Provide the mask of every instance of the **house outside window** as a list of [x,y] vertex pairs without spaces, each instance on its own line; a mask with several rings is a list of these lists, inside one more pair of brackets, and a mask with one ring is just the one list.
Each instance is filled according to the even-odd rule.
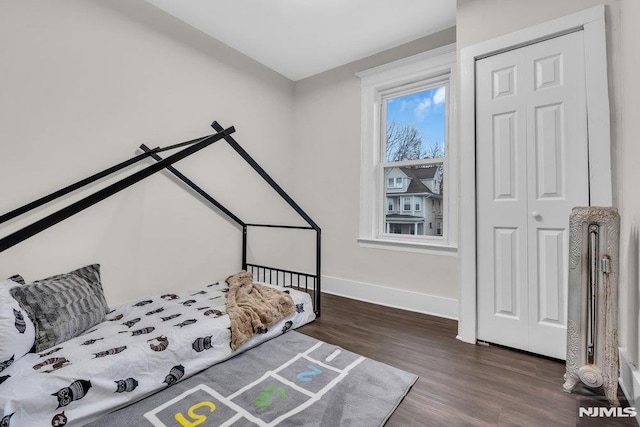
[[[455,253],[457,238],[457,210],[456,195],[451,192],[456,188],[454,171],[449,161],[455,149],[452,120],[455,74],[455,46],[451,45],[357,74],[362,80],[362,145],[360,238],[360,245],[395,249]],[[399,207],[394,212],[388,208],[391,204]],[[367,178],[377,176],[377,181]]]

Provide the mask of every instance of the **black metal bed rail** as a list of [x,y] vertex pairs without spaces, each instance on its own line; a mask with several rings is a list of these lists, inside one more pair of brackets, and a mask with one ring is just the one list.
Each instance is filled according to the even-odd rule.
[[319,304],[320,298],[319,291],[317,288],[319,281],[317,276],[313,274],[297,271],[283,269],[261,265],[250,263],[246,263],[246,271],[252,273],[257,281],[268,283],[279,286],[294,288],[308,293],[312,296],[314,309],[316,316],[320,314]]
[[[243,227],[247,225],[243,221],[221,204],[215,199],[174,167],[170,165],[165,168],[171,172],[171,173],[200,195],[203,197],[235,222]],[[160,162],[164,159],[150,149],[145,144],[141,144],[140,149],[149,154],[155,160]]]
[[[321,229],[310,217],[231,136],[236,131],[233,126],[225,129],[215,120],[211,125],[217,133],[203,137],[165,147],[151,149],[144,144],[139,147],[143,153],[77,182],[0,216],[1,224],[125,168],[149,157],[155,159],[156,163],[118,181],[19,230],[0,239],[0,253],[5,250],[115,194],[165,168],[219,210],[242,227],[242,269],[257,269],[258,276],[262,268],[262,278],[266,278],[266,271],[269,271],[269,278],[272,282],[274,271],[277,286],[281,276],[283,283],[289,274],[289,284],[292,288],[296,276],[295,286],[302,290],[302,279],[304,279],[304,290],[309,293],[309,284],[311,280],[315,314],[320,317],[321,307]],[[310,226],[246,223],[172,166],[176,162],[212,144],[223,138]],[[316,234],[316,274],[305,273],[247,263],[247,231],[249,226],[260,227],[307,230],[314,230]],[[163,159],[157,153],[184,147],[177,153]]]
[[[309,278],[315,280],[316,278],[315,274],[291,270],[277,268],[251,263],[247,263],[247,271],[256,274],[256,278],[260,281],[266,281],[268,277],[268,283],[288,287],[295,287],[300,290],[304,287],[305,291],[308,291],[309,287]],[[306,279],[303,282],[300,278]],[[274,283],[274,273],[276,273]],[[287,274],[289,279],[287,282]],[[310,285],[314,285],[313,281]],[[294,281],[294,275],[296,279]]]
[[[320,316],[321,302],[320,298],[321,286],[321,228],[311,218],[273,179],[240,145],[231,135],[224,137],[225,141],[270,185],[307,223],[311,227],[316,231],[316,283],[314,291],[314,306],[317,316]],[[247,228],[243,227],[243,268],[247,269],[246,256],[246,242]],[[215,131],[219,132],[224,128],[216,120],[210,125]]]
[[134,164],[156,153],[174,149],[194,144],[213,135],[207,136],[198,138],[163,148],[158,147],[153,149],[149,149],[145,153],[138,155],[81,180],[20,207],[0,216],[0,224],[4,223],[72,192],[88,185]]
[[[231,135],[223,137],[227,142],[276,192],[313,228],[319,232],[320,228],[310,217],[271,177],[239,144]],[[219,132],[224,128],[216,121],[214,121],[211,126],[215,131]]]
[[[321,303],[320,299],[321,285],[321,229],[310,217],[271,177],[240,145],[231,135],[226,135],[224,139],[282,198],[307,222],[308,226],[303,226],[268,224],[246,223],[239,218],[192,181],[173,167],[166,167],[170,172],[238,224],[242,227],[242,269],[247,270],[251,264],[247,263],[247,251],[248,227],[260,227],[289,229],[312,230],[316,231],[316,274],[300,273],[287,270],[273,269],[283,272],[298,274],[308,282],[309,278],[313,278],[314,308],[316,315],[320,315]],[[224,128],[215,120],[211,125],[214,130],[220,133]],[[151,157],[158,161],[163,158],[152,152]],[[151,150],[143,144],[139,148],[146,152]]]
[[273,228],[294,229],[311,230],[315,230],[313,227],[309,226],[294,226],[288,225],[266,224],[262,224],[248,223],[245,225],[249,226],[258,227]]
[[[70,217],[144,179],[168,166],[193,154],[234,132],[235,128],[231,127],[199,140],[178,144],[178,146],[191,145],[185,148],[161,161],[149,166],[102,189],[31,224],[19,230],[0,239],[0,253]],[[175,144],[174,146],[160,150],[176,148]],[[48,195],[39,200],[48,199]],[[34,208],[32,207],[22,213]],[[55,193],[61,193],[61,190]],[[20,208],[17,210],[25,210]]]

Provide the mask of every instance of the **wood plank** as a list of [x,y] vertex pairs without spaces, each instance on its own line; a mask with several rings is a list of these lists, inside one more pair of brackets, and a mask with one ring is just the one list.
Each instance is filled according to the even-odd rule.
[[[636,426],[635,420],[626,418],[579,418],[578,407],[609,406],[601,392],[579,386],[575,393],[569,394],[562,391],[564,363],[559,361],[501,347],[466,344],[456,339],[458,325],[456,321],[367,303],[323,293],[323,317],[297,330],[310,336],[415,374],[420,377],[388,422],[386,426],[493,426],[497,425],[540,426]],[[624,406],[629,405],[619,389],[619,397]]]

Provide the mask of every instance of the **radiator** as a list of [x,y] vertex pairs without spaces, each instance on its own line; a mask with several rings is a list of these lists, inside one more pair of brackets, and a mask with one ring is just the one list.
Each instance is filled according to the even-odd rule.
[[577,384],[581,382],[591,388],[602,388],[607,399],[614,406],[619,406],[617,395],[618,379],[617,298],[619,255],[619,236],[620,218],[616,209],[596,207],[577,207],[572,210],[570,217],[568,292],[567,349],[565,381],[563,388],[566,392],[572,392]]

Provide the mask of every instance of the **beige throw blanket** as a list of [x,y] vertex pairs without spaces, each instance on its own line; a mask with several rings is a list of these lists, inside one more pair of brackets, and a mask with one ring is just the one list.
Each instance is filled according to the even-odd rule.
[[234,351],[243,343],[257,333],[265,333],[268,327],[294,312],[295,308],[294,302],[290,295],[279,290],[253,282],[253,275],[244,270],[227,278],[226,281],[229,285],[229,291],[227,295],[227,311],[231,324],[231,347]]

